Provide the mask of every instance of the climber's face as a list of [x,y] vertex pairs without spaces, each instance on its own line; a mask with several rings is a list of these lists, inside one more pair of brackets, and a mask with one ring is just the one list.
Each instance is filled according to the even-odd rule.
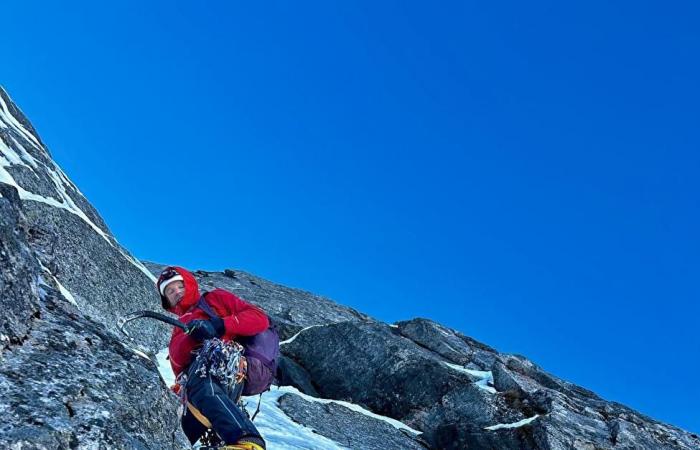
[[183,297],[185,293],[184,283],[181,281],[174,281],[165,287],[164,294],[168,301],[170,308],[174,307]]

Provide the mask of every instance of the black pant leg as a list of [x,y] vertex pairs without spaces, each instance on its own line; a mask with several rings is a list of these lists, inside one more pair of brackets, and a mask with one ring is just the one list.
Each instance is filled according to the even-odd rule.
[[[215,380],[210,377],[201,378],[195,375],[187,382],[187,392],[188,400],[208,418],[217,434],[228,444],[234,444],[244,437],[253,437],[261,439],[260,434],[252,422],[242,410],[231,400],[222,386]],[[237,393],[233,393],[232,397],[237,398]]]
[[189,410],[185,409],[184,414],[182,417],[181,423],[183,431],[192,445],[194,445],[205,433],[207,429]]

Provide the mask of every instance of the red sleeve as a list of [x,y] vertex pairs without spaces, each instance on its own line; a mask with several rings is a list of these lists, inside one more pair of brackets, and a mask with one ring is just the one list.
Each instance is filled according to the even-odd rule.
[[176,377],[189,365],[192,359],[192,351],[197,347],[198,343],[189,336],[184,333],[182,329],[174,327],[169,346],[169,358],[172,369]]
[[224,321],[226,331],[224,337],[227,339],[233,339],[237,336],[251,336],[266,330],[269,326],[269,319],[262,309],[247,302],[227,291],[221,289],[217,289],[207,294],[207,300],[211,301],[211,305]]

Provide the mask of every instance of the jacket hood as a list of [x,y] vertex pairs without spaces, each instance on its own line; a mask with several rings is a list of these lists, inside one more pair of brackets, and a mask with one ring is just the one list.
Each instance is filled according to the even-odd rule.
[[[178,304],[171,308],[168,305],[167,299],[162,294],[161,297],[162,307],[168,311],[176,314],[179,316],[183,314],[187,311],[197,302],[200,297],[198,283],[192,274],[184,268],[175,266],[171,266],[163,270],[165,271],[169,269],[175,270],[183,279],[185,294]],[[160,288],[159,283],[157,283],[157,288]]]

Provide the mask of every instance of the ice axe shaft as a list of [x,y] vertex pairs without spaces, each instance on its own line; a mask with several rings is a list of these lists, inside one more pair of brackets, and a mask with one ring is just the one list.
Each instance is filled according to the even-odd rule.
[[118,326],[119,330],[127,336],[129,335],[124,328],[125,324],[133,320],[141,318],[151,318],[180,328],[184,331],[188,331],[185,324],[178,320],[166,315],[152,311],[144,310],[129,313],[120,319],[119,318]]

